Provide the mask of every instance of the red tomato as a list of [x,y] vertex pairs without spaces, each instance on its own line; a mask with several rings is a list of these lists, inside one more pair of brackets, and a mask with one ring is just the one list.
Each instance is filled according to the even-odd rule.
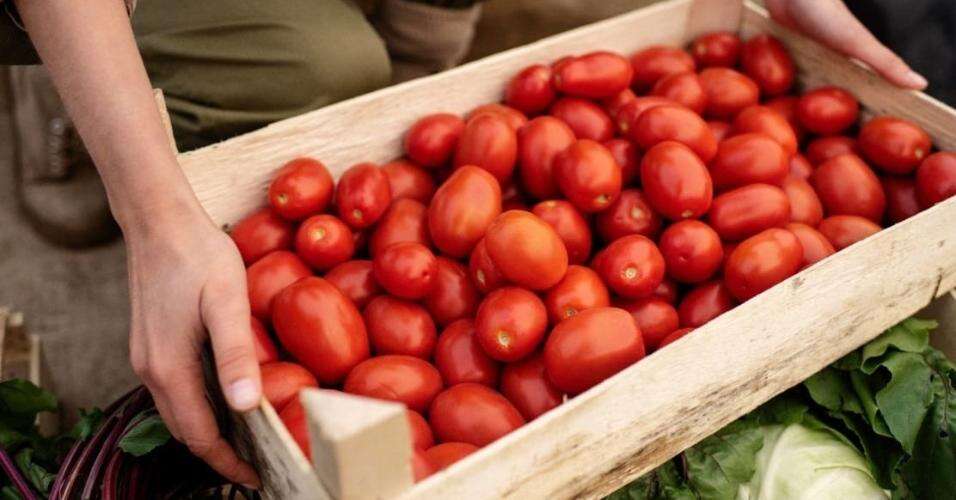
[[431,238],[437,248],[453,257],[462,257],[469,254],[501,211],[501,189],[494,177],[482,169],[472,166],[466,166],[458,169],[439,187],[429,206],[428,215],[428,224]]
[[603,99],[601,103],[610,117],[616,118],[618,111],[624,106],[633,101],[637,98],[636,94],[629,88],[627,88],[610,97]]
[[607,209],[597,214],[596,219],[596,226],[597,230],[604,240],[609,242],[630,234],[640,234],[651,238],[655,238],[662,224],[661,220],[657,213],[652,209],[643,193],[638,189],[628,189],[623,191],[616,201],[611,204]]
[[470,382],[484,384],[492,387],[496,386],[500,369],[499,364],[485,353],[475,337],[475,330],[473,321],[469,319],[463,319],[450,324],[439,336],[435,351],[435,363],[444,381],[445,385],[450,387],[461,383]]
[[293,398],[278,415],[280,419],[289,432],[295,442],[308,460],[311,461],[311,444],[305,410],[297,398]]
[[512,107],[496,103],[489,103],[478,107],[472,110],[466,118],[466,122],[482,114],[491,114],[504,120],[512,129],[516,131],[526,124],[528,119],[522,112]]
[[486,170],[490,173],[502,184],[512,176],[518,152],[516,129],[512,128],[504,119],[493,113],[481,113],[469,119],[458,143],[454,159],[454,167],[460,167],[470,165],[477,166]]
[[814,227],[823,219],[823,206],[816,192],[810,184],[805,180],[791,175],[786,178],[781,186],[789,201],[790,209],[790,222],[803,223]]
[[406,160],[397,160],[385,164],[382,168],[389,181],[391,200],[393,201],[406,198],[415,200],[424,203],[428,203],[436,190],[435,182],[431,175],[419,166]]
[[755,105],[744,109],[735,118],[732,125],[735,134],[741,134],[749,132],[762,133],[768,135],[780,144],[788,155],[796,154],[798,143],[794,129],[781,114],[766,106]]
[[552,82],[555,89],[564,94],[591,99],[597,99],[609,97],[627,88],[631,83],[633,72],[630,62],[625,58],[615,53],[604,51],[597,51],[573,58],[566,63],[555,69]]
[[430,420],[432,428],[439,440],[470,443],[476,446],[484,446],[524,425],[525,421],[520,412],[501,394],[481,384],[469,383],[461,383],[445,390],[436,397],[430,409]]
[[501,392],[520,412],[525,419],[529,421],[533,420],[542,414],[560,405],[563,401],[563,394],[551,384],[546,375],[544,361],[542,355],[537,354],[527,359],[507,365],[502,375],[501,386]]
[[499,361],[512,362],[523,358],[533,352],[544,338],[548,322],[547,311],[542,301],[533,293],[525,289],[514,287],[503,287],[492,292],[480,303],[475,321],[476,338],[483,349],[490,357]]
[[634,69],[632,84],[638,90],[650,89],[660,78],[671,74],[697,70],[693,57],[685,51],[679,48],[664,46],[651,46],[635,53],[631,57],[631,63]]
[[919,125],[904,119],[886,116],[872,118],[860,130],[858,137],[858,145],[865,158],[887,173],[894,174],[906,174],[912,172],[931,151],[932,145],[930,137]]
[[735,67],[742,47],[742,42],[736,34],[731,32],[714,32],[699,36],[692,42],[690,50],[698,66],[703,68],[714,67]]
[[724,190],[754,183],[781,184],[787,175],[789,168],[789,156],[778,143],[768,136],[760,133],[744,133],[730,138],[720,143],[717,154],[710,166],[710,173],[716,190]]
[[643,148],[648,149],[662,142],[669,141],[676,141],[689,147],[705,163],[710,163],[717,151],[717,144],[716,139],[704,120],[694,112],[682,106],[676,105],[658,105],[641,114],[630,133],[630,138]]
[[413,410],[406,409],[406,416],[409,425],[413,449],[422,451],[426,450],[434,445],[434,437],[430,427],[424,417],[419,413]]
[[793,275],[800,269],[803,263],[803,249],[798,238],[790,231],[778,228],[770,228],[747,239],[737,246],[730,255],[724,268],[724,282],[731,294],[740,301],[745,301]]
[[298,281],[284,289],[274,300],[273,323],[277,335],[284,348],[323,383],[332,384],[339,382],[353,367],[369,357],[368,336],[361,316],[352,302],[348,299],[333,285],[321,278],[309,277]]
[[458,116],[447,113],[435,113],[423,117],[416,121],[410,128],[404,139],[404,150],[409,158],[420,165],[434,169],[448,164],[465,127],[465,122]]
[[310,372],[300,365],[289,362],[278,361],[260,365],[260,371],[263,396],[277,411],[281,411],[290,401],[297,398],[300,390],[307,387],[319,387],[317,380]]
[[278,172],[269,187],[268,194],[269,203],[278,215],[290,220],[300,220],[324,210],[332,198],[334,181],[325,166],[317,160],[310,158],[299,158],[286,163]]
[[715,68],[704,69],[699,76],[699,81],[706,97],[705,115],[711,117],[721,119],[731,119],[742,110],[759,102],[759,89],[756,83],[744,74],[729,68]]
[[363,361],[352,369],[344,381],[343,392],[403,403],[410,409],[420,412],[425,412],[436,396],[442,391],[443,385],[441,377],[437,369],[428,362],[416,357],[403,355],[381,355]]
[[691,149],[677,142],[667,141],[655,146],[645,153],[641,166],[641,179],[647,201],[656,212],[672,220],[679,220],[699,217],[706,213],[710,207],[713,199],[713,189],[711,177],[703,162],[694,153]]
[[370,236],[368,244],[369,252],[373,257],[394,243],[407,242],[413,242],[421,244],[427,247],[431,244],[428,227],[428,208],[420,202],[412,199],[400,199],[394,201],[381,218]]
[[798,143],[802,141],[807,132],[797,117],[797,108],[800,98],[792,95],[784,95],[776,97],[765,102],[764,105],[772,110],[777,112],[785,118],[792,128],[797,137]]
[[712,120],[707,122],[708,126],[718,142],[718,146],[723,141],[730,137],[732,132],[732,127],[728,122]]
[[916,175],[916,186],[918,198],[922,207],[928,207],[956,195],[956,153],[950,152],[938,152],[926,158],[917,170]]
[[662,105],[676,105],[675,102],[667,98],[659,96],[648,95],[637,97],[633,100],[621,106],[615,114],[614,118],[617,129],[622,136],[629,136],[629,134],[634,128],[639,117],[646,111],[654,107]]
[[668,75],[659,79],[652,89],[652,95],[655,95],[667,98],[692,110],[698,114],[703,114],[705,108],[707,104],[707,95],[697,74],[693,72],[685,72]]
[[[717,232],[706,224],[697,220],[683,220],[675,223],[666,229],[661,236],[659,244],[666,266],[667,274],[678,281],[686,283],[695,283],[707,280],[718,271],[723,260],[723,249]],[[645,331],[639,321],[638,325]]]
[[584,311],[560,323],[553,329],[546,342],[543,353],[547,378],[556,388],[572,395],[581,393],[643,358],[646,353],[641,333],[630,314],[621,308],[601,307]]
[[266,328],[260,320],[251,315],[251,329],[253,333],[255,349],[257,360],[260,365],[271,362],[278,361],[279,357],[278,351],[271,337]]
[[863,217],[852,215],[834,215],[823,220],[816,229],[829,240],[837,251],[841,250],[867,237],[880,231],[881,227],[869,219]]
[[786,49],[776,38],[767,34],[762,34],[753,37],[744,44],[741,54],[741,64],[746,74],[755,80],[764,94],[768,96],[773,96],[786,93],[793,85],[796,70],[794,63]]
[[811,182],[828,215],[860,215],[876,222],[882,219],[886,203],[885,196],[876,174],[856,155],[846,154],[831,159],[818,166],[811,178]]
[[313,215],[301,223],[295,237],[295,250],[301,259],[315,269],[321,271],[327,270],[350,259],[355,252],[355,243],[353,234],[347,225],[335,216],[326,214]]
[[363,315],[371,345],[376,355],[389,354],[399,354],[412,356],[424,359],[430,359],[437,340],[436,325],[424,307],[416,303],[387,296],[380,296],[375,298],[366,306]]
[[789,175],[800,179],[807,180],[813,175],[814,168],[804,155],[797,153],[791,157],[789,165]]
[[830,86],[815,89],[806,93],[800,98],[796,110],[797,116],[802,126],[807,130],[816,134],[825,135],[833,135],[841,133],[857,122],[859,111],[859,105],[854,96],[842,88]]
[[581,139],[570,145],[566,150],[555,157],[554,164],[554,176],[560,191],[581,211],[587,213],[598,212],[608,207],[620,194],[622,183],[621,169],[607,149],[599,143],[588,139]]
[[312,274],[310,270],[295,254],[283,250],[279,250],[268,254],[257,261],[247,269],[247,286],[251,311],[253,316],[265,321],[269,320],[271,315],[273,298],[289,285],[303,278]]
[[324,278],[337,288],[359,308],[363,308],[372,298],[380,294],[382,290],[374,278],[372,262],[368,260],[352,260],[338,265],[325,274]]
[[294,231],[292,224],[281,218],[268,208],[263,208],[240,221],[230,230],[230,234],[244,261],[247,266],[252,264],[268,253],[279,250],[286,250],[291,247]]
[[613,241],[594,258],[593,267],[610,289],[619,295],[626,298],[638,298],[650,295],[657,287],[663,279],[665,271],[665,260],[652,240],[640,235],[628,235]]
[[437,260],[433,253],[425,246],[414,242],[404,242],[390,245],[373,257],[373,275],[378,283],[391,294],[406,299],[416,300],[424,297],[431,291],[437,272]]
[[732,309],[736,303],[725,285],[719,279],[698,285],[687,293],[682,300],[677,310],[680,327],[698,327],[710,321],[720,315]]
[[548,200],[537,204],[532,208],[532,212],[552,227],[565,245],[570,263],[577,264],[587,261],[590,256],[592,243],[592,235],[588,222],[572,204],[564,200]]
[[683,328],[673,331],[669,336],[662,340],[658,348],[661,349],[666,346],[674,342],[690,333],[696,329],[694,328]]
[[601,143],[611,154],[615,161],[621,167],[622,182],[622,186],[632,185],[639,176],[641,154],[637,147],[629,140],[621,138],[616,138]]
[[467,268],[459,262],[443,257],[437,257],[438,266],[434,284],[431,291],[424,299],[424,303],[435,322],[441,325],[447,325],[459,319],[471,317],[475,314],[479,301],[479,293],[469,276]]
[[544,301],[550,322],[555,324],[584,310],[599,307],[605,307],[610,305],[610,299],[608,290],[597,273],[590,268],[578,265],[571,265],[562,280],[547,292]]
[[652,296],[660,298],[671,304],[675,304],[677,301],[679,291],[676,282],[666,277],[665,278],[653,293]]
[[344,222],[354,229],[360,229],[371,226],[379,219],[388,207],[391,201],[391,194],[387,176],[383,170],[371,163],[362,163],[349,168],[339,179],[335,195],[335,202],[338,213]]
[[566,123],[578,139],[589,139],[600,142],[612,139],[614,132],[614,124],[608,114],[599,106],[591,101],[579,98],[565,97],[557,100],[550,108],[550,114]]
[[485,237],[486,249],[495,266],[507,280],[533,290],[544,290],[557,284],[565,274],[568,263],[568,254],[561,239],[552,227],[534,214],[518,210],[511,210],[500,215],[489,228]]
[[444,469],[474,452],[480,449],[472,444],[460,442],[445,442],[432,447],[425,451],[424,455],[435,470],[439,471]]
[[892,223],[900,222],[918,213],[921,209],[917,196],[916,183],[914,179],[906,177],[887,176],[882,178],[881,182],[886,198],[886,215],[888,220]]
[[803,267],[809,266],[835,253],[835,249],[828,239],[821,233],[812,227],[808,225],[800,223],[790,223],[785,227],[799,238],[803,251]]
[[576,141],[573,131],[562,121],[556,118],[548,116],[542,116],[532,120],[518,131],[519,172],[523,186],[528,193],[539,199],[546,199],[555,197],[559,192],[552,173],[552,166],[555,157]]
[[708,222],[722,239],[730,241],[740,241],[771,227],[781,227],[790,221],[790,201],[782,189],[766,184],[749,184],[717,196],[708,215]]
[[632,316],[641,334],[645,346],[648,351],[653,351],[665,337],[678,328],[679,320],[677,311],[671,304],[659,298],[653,297],[647,297],[619,305],[620,307],[628,311]]
[[506,88],[504,98],[506,104],[526,114],[532,115],[537,114],[547,109],[556,97],[556,93],[552,85],[552,67],[545,65],[538,64],[527,67],[513,77]]
[[806,158],[814,165],[818,165],[828,160],[844,154],[852,154],[859,155],[860,153],[855,139],[845,136],[828,136],[814,139],[807,144],[806,151]]
[[478,289],[481,293],[487,293],[507,283],[507,279],[502,274],[489,255],[483,238],[475,247],[469,259],[469,272],[472,279]]
[[413,479],[415,483],[419,482],[438,471],[435,468],[427,458],[422,450],[418,449],[413,449],[411,460],[411,464]]

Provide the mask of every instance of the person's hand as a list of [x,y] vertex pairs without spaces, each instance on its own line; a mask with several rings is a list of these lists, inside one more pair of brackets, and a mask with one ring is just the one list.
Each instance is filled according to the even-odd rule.
[[911,69],[903,60],[875,38],[853,15],[841,0],[766,0],[765,3],[771,16],[775,21],[795,29],[844,54],[864,62],[893,84],[906,88],[923,89],[928,85],[926,79]]

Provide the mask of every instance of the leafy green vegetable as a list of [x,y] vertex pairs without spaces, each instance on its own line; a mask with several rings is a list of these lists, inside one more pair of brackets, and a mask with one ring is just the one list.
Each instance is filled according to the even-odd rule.
[[125,434],[119,442],[119,447],[125,452],[138,457],[145,455],[162,445],[168,442],[171,436],[169,430],[158,415],[154,413],[143,418],[138,418],[134,420],[134,424]]
[[51,473],[45,468],[37,463],[33,459],[33,449],[29,448],[24,448],[15,456],[15,462],[25,477],[38,491],[47,492],[55,479],[55,474]]
[[686,485],[674,461],[669,461],[625,487],[618,490],[609,496],[608,500],[649,500],[653,499],[674,500],[697,500],[701,498]]
[[15,488],[11,486],[5,486],[0,489],[0,500],[22,500],[21,497]]
[[734,500],[740,484],[747,482],[753,476],[755,467],[754,457],[763,445],[763,438],[760,426],[755,421],[739,420],[729,425],[720,431],[705,439],[685,453],[688,481],[694,490],[704,498],[718,500]]
[[98,408],[94,408],[88,411],[81,409],[79,410],[80,418],[68,434],[68,437],[75,440],[84,440],[93,434],[99,427],[102,423],[104,416],[103,411]]

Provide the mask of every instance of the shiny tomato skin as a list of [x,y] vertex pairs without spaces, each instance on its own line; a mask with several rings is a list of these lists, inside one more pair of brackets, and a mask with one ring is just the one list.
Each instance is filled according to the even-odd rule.
[[409,425],[413,449],[423,451],[434,446],[434,437],[430,427],[422,414],[414,410],[406,409],[406,417]]
[[932,145],[930,137],[918,124],[899,118],[887,116],[881,116],[872,119],[862,126],[858,135],[858,146],[867,160],[887,173],[900,175],[910,173],[931,153]]
[[445,390],[438,395],[432,404],[429,412],[432,429],[441,442],[466,442],[480,447],[486,445],[509,433],[525,424],[525,420],[520,413],[504,396],[484,385],[472,383],[461,383]]
[[885,195],[878,178],[869,166],[855,155],[847,154],[830,159],[818,166],[810,180],[828,215],[859,215],[877,222],[882,219],[886,203]]
[[627,298],[639,298],[650,295],[662,281],[665,273],[665,261],[659,250],[652,240],[640,235],[628,235],[613,241],[594,258],[593,267],[610,289],[620,296]]
[[524,360],[508,364],[503,371],[500,387],[501,392],[519,411],[527,421],[533,420],[542,414],[560,405],[563,401],[563,393],[553,386],[547,378],[542,354],[537,354]]
[[428,208],[420,202],[412,199],[400,199],[394,201],[375,226],[369,238],[368,245],[369,252],[373,257],[392,244],[403,242],[413,242],[421,244],[427,247],[431,245],[431,241],[428,226]]
[[551,332],[546,342],[543,353],[546,373],[549,380],[557,389],[573,395],[583,392],[643,358],[645,354],[645,348],[641,333],[630,314],[626,310],[612,307],[600,307],[584,311],[558,324]]
[[854,154],[859,156],[860,154],[856,139],[846,136],[835,135],[815,138],[807,144],[805,151],[806,157],[812,165],[819,165],[832,158],[845,154]]
[[762,34],[753,37],[744,43],[741,53],[741,64],[746,74],[757,82],[763,94],[767,96],[774,96],[786,93],[792,88],[794,82],[796,69],[794,63],[786,49],[776,38],[767,34]]
[[562,120],[549,116],[541,116],[530,121],[518,131],[519,160],[518,167],[522,185],[527,193],[538,199],[548,199],[557,196],[558,190],[553,174],[553,165],[555,157],[576,141],[574,133]]
[[488,253],[484,237],[474,248],[469,259],[469,274],[474,284],[481,293],[486,294],[506,284],[508,281],[501,272]]
[[723,141],[730,137],[732,130],[731,126],[728,122],[714,120],[710,120],[706,122],[718,142],[718,146]]
[[639,179],[641,153],[638,149],[631,141],[621,138],[616,138],[601,143],[611,154],[615,161],[621,167],[622,182],[622,186],[629,186]]
[[318,277],[308,277],[287,287],[275,298],[273,310],[273,323],[277,335],[283,347],[324,384],[334,384],[343,379],[353,367],[369,357],[369,343],[362,317],[352,302],[330,283]]
[[381,355],[366,360],[354,367],[349,373],[343,385],[343,392],[403,403],[410,409],[423,413],[427,411],[432,401],[443,390],[443,382],[437,369],[426,361],[416,357],[403,355]]
[[459,116],[448,113],[436,113],[422,117],[413,124],[405,136],[403,144],[406,155],[413,161],[425,167],[434,169],[448,164],[465,128],[465,122]]
[[412,356],[424,359],[430,359],[437,341],[437,333],[435,323],[425,308],[413,302],[383,295],[373,299],[364,309],[363,316],[371,345],[375,355],[398,354]]
[[473,165],[484,169],[493,175],[501,184],[511,178],[517,159],[518,149],[516,131],[503,119],[492,113],[481,113],[469,119],[458,143],[454,158],[454,166],[458,168],[468,165]]
[[476,337],[483,350],[492,358],[504,362],[512,362],[524,358],[533,352],[544,338],[548,324],[547,310],[539,297],[526,289],[514,287],[502,287],[488,294],[480,304],[475,319],[475,331]]
[[431,238],[435,246],[449,256],[459,258],[469,254],[501,211],[501,188],[493,176],[483,169],[473,166],[465,166],[456,170],[437,190],[429,206],[428,215],[428,225]]
[[807,180],[811,177],[814,171],[814,167],[803,154],[797,153],[791,157],[789,165],[789,175],[800,179]]
[[789,156],[780,145],[769,136],[758,133],[745,133],[727,139],[720,143],[717,154],[709,166],[712,179],[716,190],[724,190],[754,183],[762,183],[780,185],[787,175],[789,168]]
[[614,119],[616,119],[618,112],[621,108],[637,98],[637,95],[629,88],[627,88],[610,97],[603,99],[601,103],[608,115]]
[[590,99],[599,99],[609,97],[625,89],[630,85],[633,75],[633,69],[630,62],[624,57],[614,53],[605,51],[596,51],[573,58],[566,63],[555,68],[552,82],[555,89],[563,94]]
[[268,253],[279,250],[288,250],[292,245],[294,230],[293,225],[277,215],[269,208],[264,208],[246,217],[231,228],[229,234],[239,251],[244,262],[247,266],[252,264]]
[[709,163],[717,152],[717,144],[716,139],[704,120],[694,112],[682,106],[674,105],[660,105],[647,110],[641,114],[630,133],[630,138],[646,150],[664,141],[676,141],[689,147],[705,163]]
[[563,279],[546,293],[544,301],[551,324],[555,324],[584,310],[599,307],[605,307],[610,305],[610,296],[607,288],[597,273],[590,268],[578,265],[571,265]]
[[435,351],[435,363],[446,386],[450,387],[458,384],[467,382],[484,384],[490,387],[496,387],[500,370],[499,363],[487,355],[476,338],[474,323],[471,319],[461,319],[447,326],[439,336]]
[[463,318],[471,317],[475,314],[479,301],[479,292],[471,279],[467,268],[459,262],[440,256],[436,258],[438,266],[434,285],[424,300],[424,304],[435,321],[440,325],[446,325]]
[[680,326],[684,328],[689,327],[699,327],[733,308],[737,303],[721,280],[714,280],[699,285],[687,292],[679,304],[677,311]]
[[253,333],[257,361],[260,365],[280,360],[278,351],[268,331],[261,321],[254,316],[250,316],[251,324],[251,329]]
[[741,134],[749,132],[762,133],[768,135],[780,144],[788,155],[797,154],[798,142],[795,131],[783,115],[766,106],[755,105],[744,109],[734,118],[732,125],[735,134]]
[[836,250],[827,238],[821,233],[812,227],[808,225],[800,223],[790,223],[785,227],[799,238],[803,251],[803,267],[809,266],[833,254]]
[[634,69],[634,74],[631,85],[637,90],[645,90],[651,88],[659,79],[670,74],[696,70],[696,65],[692,56],[681,48],[658,45],[649,47],[637,52],[631,56],[631,63]]
[[717,67],[734,67],[737,63],[742,46],[742,42],[736,34],[731,32],[712,32],[697,37],[691,44],[690,51],[698,67],[702,68]]
[[252,315],[264,321],[269,321],[272,311],[272,303],[276,295],[289,285],[305,277],[312,275],[311,270],[293,253],[283,250],[279,250],[270,253],[260,259],[247,269],[247,287],[251,311]]
[[294,398],[279,413],[279,418],[289,432],[293,439],[307,459],[311,462],[311,444],[305,411],[298,398]]
[[666,141],[655,146],[646,152],[641,162],[641,181],[645,196],[648,202],[657,213],[671,220],[679,220],[699,217],[705,214],[710,207],[713,199],[713,185],[709,172],[698,156],[688,147],[678,142]]
[[442,470],[448,467],[454,463],[479,450],[479,447],[469,443],[457,442],[446,442],[434,446],[425,451],[425,457],[436,471]]
[[657,297],[648,297],[623,303],[619,306],[631,314],[641,334],[647,352],[655,351],[661,340],[679,327],[679,320],[677,310],[669,303]]
[[918,213],[921,209],[920,203],[917,194],[916,181],[908,177],[886,176],[881,179],[881,183],[886,197],[886,219],[891,223],[899,222],[908,218]]
[[304,157],[292,160],[285,164],[277,173],[269,187],[268,194],[269,202],[275,212],[282,217],[289,220],[300,220],[325,210],[332,198],[334,183],[331,175],[323,164],[317,160],[310,158]]
[[412,452],[412,456],[410,460],[412,472],[413,482],[417,483],[423,480],[438,471],[426,457],[423,450],[416,448],[414,448]]
[[806,224],[815,227],[823,218],[823,206],[816,192],[810,184],[806,180],[792,176],[788,176],[781,186],[789,201],[790,209],[790,216],[789,221]]
[[654,107],[662,105],[676,105],[678,104],[666,97],[651,95],[637,97],[631,101],[621,106],[613,116],[614,122],[620,135],[622,136],[629,137],[636,124],[639,117],[646,111]]
[[836,215],[825,218],[818,226],[817,230],[829,240],[837,251],[841,250],[880,231],[881,227],[870,219],[854,215]]
[[506,104],[528,115],[534,115],[542,112],[547,109],[557,96],[552,83],[552,68],[546,65],[536,64],[525,68],[512,78],[506,88],[504,98]]
[[371,260],[352,260],[338,265],[325,274],[324,278],[336,287],[360,309],[364,308],[367,303],[374,297],[382,293],[382,289],[375,280],[373,274],[373,266]]
[[745,301],[793,275],[803,266],[803,250],[799,240],[791,231],[778,228],[771,228],[746,239],[735,248],[727,260],[724,271],[724,282],[732,296],[741,301]]
[[835,135],[843,132],[857,122],[859,111],[859,104],[853,95],[841,88],[833,86],[824,86],[805,93],[800,98],[796,110],[797,117],[803,127],[810,132],[821,135]]
[[797,108],[800,99],[799,96],[789,95],[783,95],[771,99],[765,102],[763,105],[783,116],[791,126],[797,138],[798,142],[802,142],[805,137],[807,132],[801,123],[797,115]]
[[922,207],[927,208],[948,198],[956,195],[956,153],[950,152],[938,152],[926,158],[918,168],[916,174],[916,186],[918,199]]
[[564,122],[568,125],[578,139],[589,139],[600,142],[611,139],[614,134],[614,124],[609,115],[599,106],[593,102],[585,99],[570,97],[563,97],[554,102],[550,109],[550,114]]
[[742,110],[759,102],[759,89],[756,83],[744,74],[730,68],[716,67],[703,70],[699,75],[699,81],[705,94],[706,104],[704,114],[708,117],[727,120],[731,119]]
[[677,283],[672,279],[665,277],[660,284],[655,290],[652,295],[654,297],[660,298],[673,305],[677,302],[679,291]]
[[378,283],[389,293],[398,297],[413,300],[421,299],[429,293],[434,283],[437,272],[437,261],[435,256],[426,246],[413,242],[393,243],[373,257],[373,275]]
[[511,210],[500,215],[489,228],[484,240],[487,252],[495,266],[508,281],[533,290],[545,290],[557,284],[565,274],[568,264],[568,255],[564,244],[554,229],[544,221],[532,213],[518,210]]
[[352,228],[358,230],[372,225],[379,219],[388,207],[391,201],[391,189],[388,182],[388,177],[382,169],[372,163],[362,163],[349,168],[340,178],[337,185],[335,195],[335,204],[340,218]]
[[326,271],[339,264],[351,259],[356,250],[354,237],[349,227],[336,216],[325,214],[318,214],[310,217],[301,223],[295,237],[295,248],[296,252],[302,260],[318,271]]
[[622,176],[621,169],[609,151],[599,143],[588,139],[581,139],[572,144],[555,158],[553,166],[555,179],[562,194],[582,212],[591,213],[606,209],[619,196],[622,185]]
[[431,174],[419,166],[406,160],[396,160],[383,165],[382,169],[385,173],[389,181],[390,191],[392,201],[408,198],[427,204],[436,190],[435,182]]
[[597,231],[605,241],[609,242],[630,234],[639,234],[655,239],[660,230],[662,222],[660,217],[649,204],[645,195],[638,189],[625,189],[620,195],[607,209],[597,214],[595,221]]
[[785,192],[777,186],[757,183],[740,187],[717,196],[708,215],[708,222],[724,241],[741,241],[766,229],[785,225],[790,219],[790,201]]
[[697,220],[686,220],[677,222],[670,226],[662,233],[659,243],[660,251],[665,261],[667,273],[671,278],[684,283],[695,283],[707,280],[719,270],[723,259],[723,250],[720,237],[716,231],[706,224]]
[[470,112],[466,118],[466,122],[482,114],[491,114],[505,121],[512,130],[516,131],[526,124],[529,119],[522,112],[510,106],[497,103],[489,103],[477,107]]
[[564,244],[568,254],[569,264],[579,264],[585,262],[589,259],[593,240],[590,227],[587,220],[570,202],[563,200],[547,200],[539,203],[532,208],[531,212],[540,218],[552,227]]
[[658,348],[661,349],[666,346],[676,341],[692,332],[696,329],[692,327],[683,328],[676,330],[662,340]]
[[260,365],[260,371],[263,396],[279,413],[291,401],[297,398],[300,390],[307,387],[319,387],[318,381],[311,373],[299,364],[281,361],[277,361]]
[[685,72],[668,75],[659,79],[653,88],[651,94],[667,98],[692,110],[698,114],[702,114],[707,104],[707,95],[697,74],[693,72]]

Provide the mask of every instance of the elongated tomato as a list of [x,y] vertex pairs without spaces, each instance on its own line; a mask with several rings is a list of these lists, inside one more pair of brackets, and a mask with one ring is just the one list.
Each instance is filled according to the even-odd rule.
[[610,305],[610,297],[607,288],[597,273],[590,268],[573,264],[568,270],[564,278],[555,286],[548,291],[545,297],[545,303],[551,323],[556,324],[584,310],[599,307],[605,307]]
[[401,355],[383,355],[366,360],[350,371],[343,387],[344,392],[380,399],[404,403],[410,409],[420,412],[426,411],[434,398],[442,389],[443,385],[441,377],[437,369],[428,362],[416,357]]
[[564,122],[556,118],[548,116],[543,116],[531,120],[518,131],[519,159],[519,171],[522,183],[526,191],[531,195],[539,199],[546,199],[555,197],[558,193],[558,188],[552,173],[554,158],[569,146],[576,141],[574,133]]
[[431,406],[429,414],[432,427],[437,437],[444,442],[464,442],[479,446],[487,445],[523,425],[525,421],[518,410],[501,394],[483,385],[471,383],[462,383],[447,389],[437,396]]
[[533,290],[544,290],[557,284],[565,274],[568,264],[568,254],[563,242],[551,226],[532,213],[518,210],[510,210],[499,216],[489,228],[485,237],[485,245],[489,256],[503,276],[510,281]]
[[553,386],[547,378],[543,358],[540,353],[525,360],[509,364],[505,369],[502,375],[501,388],[502,393],[521,413],[523,417],[529,421],[534,419],[551,409],[561,404],[563,400],[563,393]]
[[641,179],[645,195],[652,208],[658,213],[672,220],[678,220],[701,217],[710,208],[713,198],[713,186],[711,177],[703,162],[694,153],[690,148],[678,142],[666,141],[651,148],[644,156],[641,166]]
[[465,166],[456,170],[441,186],[434,195],[428,210],[428,226],[431,238],[436,247],[446,254],[455,257],[466,256],[484,235],[488,228],[501,211],[501,189],[494,177],[483,169],[473,166]]
[[724,269],[724,280],[730,293],[738,300],[744,301],[760,293],[796,273],[803,264],[803,248],[798,238],[790,231],[778,228],[770,228],[743,241],[731,252]]
[[474,165],[486,170],[502,183],[511,178],[517,159],[517,141],[516,130],[510,126],[505,120],[494,114],[482,113],[469,119],[459,140],[454,159],[455,167]]

